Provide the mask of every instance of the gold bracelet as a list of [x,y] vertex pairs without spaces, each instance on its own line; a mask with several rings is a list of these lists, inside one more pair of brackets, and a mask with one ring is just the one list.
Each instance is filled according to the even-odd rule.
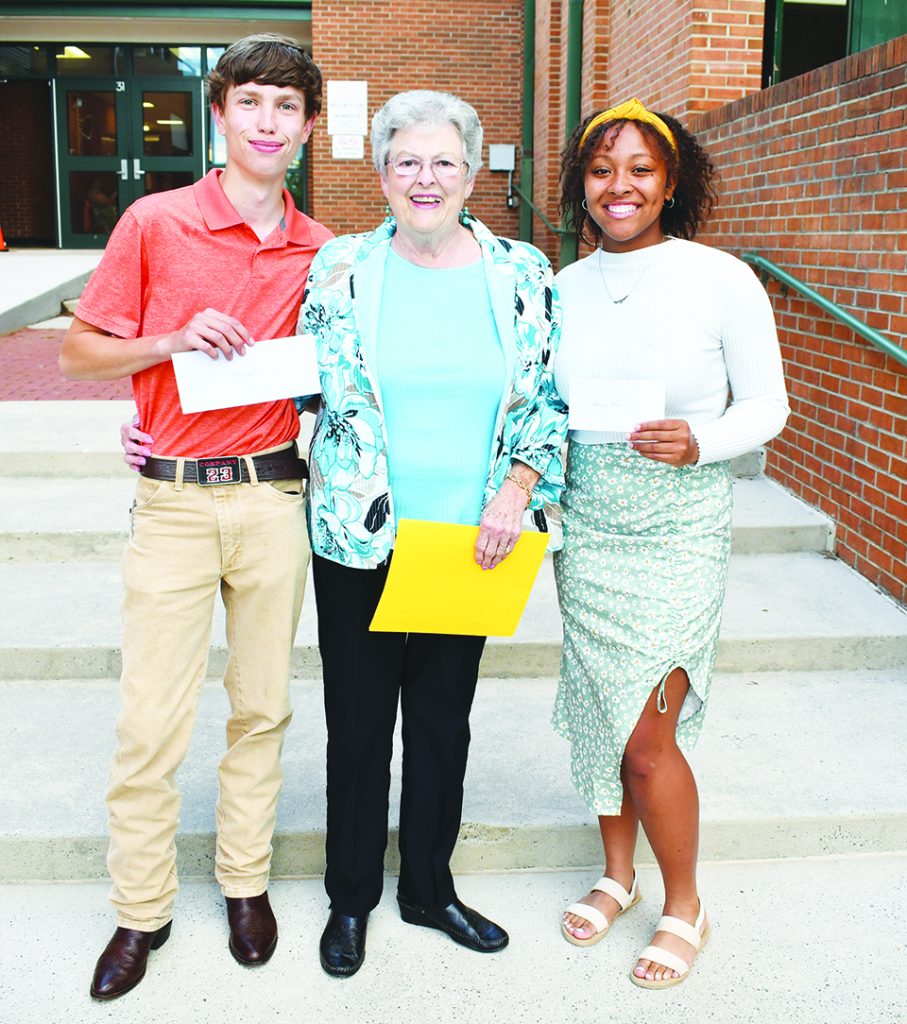
[[532,489],[529,487],[515,475],[511,472],[507,472],[505,479],[511,481],[523,491],[527,498],[527,507],[532,497]]

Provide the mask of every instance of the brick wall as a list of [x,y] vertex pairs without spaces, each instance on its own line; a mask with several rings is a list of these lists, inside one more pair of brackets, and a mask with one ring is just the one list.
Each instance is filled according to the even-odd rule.
[[[566,20],[568,4],[562,0],[536,0],[536,47],[534,109],[534,162],[533,197],[535,205],[546,214],[552,223],[557,224],[559,156],[563,144],[565,128],[565,77],[563,67],[566,51]],[[557,258],[559,238],[547,229],[539,218],[533,217],[532,240],[553,260]]]
[[638,95],[646,103],[683,118],[745,96],[760,89],[764,10],[764,0],[648,0],[644,5],[635,0],[586,0],[584,11],[586,34],[584,50],[583,113]]
[[[471,0],[468,5],[441,6],[418,0],[396,0],[392,5],[371,0],[317,0],[313,23],[313,55],[326,79],[367,80],[369,89],[369,118],[392,94],[406,89],[429,88],[451,91],[475,106],[485,128],[485,163],[488,143],[521,144],[523,0]],[[314,216],[338,233],[363,230],[379,224],[384,216],[384,200],[366,148],[365,160],[332,160],[325,111],[313,137],[313,187],[311,209]],[[518,233],[518,212],[506,208],[507,174],[481,170],[468,206],[497,233],[514,236]]]
[[637,95],[647,105],[681,115],[686,113],[690,99],[690,69],[693,52],[692,27],[693,4],[687,0],[650,0],[644,6],[629,0],[611,0],[610,64],[608,97],[609,105]]
[[44,241],[51,245],[55,235],[54,220],[55,215],[52,140],[51,91],[46,81],[11,81],[0,85],[0,137],[3,141],[3,152],[0,161],[0,226],[7,241],[14,240]]
[[583,47],[581,107],[583,117],[597,110],[605,109],[611,97],[609,50],[611,24],[611,3],[597,2],[585,2],[583,12]]
[[[703,240],[733,251],[756,250],[907,349],[907,40],[905,36],[693,119],[692,125],[712,155],[722,174],[721,202]],[[770,446],[768,473],[838,522],[838,554],[902,602],[907,601],[907,369],[793,292],[784,298],[776,281],[768,286],[777,317],[793,412],[784,434]]]
[[[663,110],[686,121],[692,113],[705,111],[753,93],[760,88],[764,13],[764,0],[645,0],[585,0],[583,7],[583,44],[581,106],[582,116],[637,95],[651,108]],[[565,139],[567,0],[536,0],[535,139],[534,203],[553,221],[557,222],[559,155]],[[532,238],[556,263],[559,247],[558,238],[535,219]]]

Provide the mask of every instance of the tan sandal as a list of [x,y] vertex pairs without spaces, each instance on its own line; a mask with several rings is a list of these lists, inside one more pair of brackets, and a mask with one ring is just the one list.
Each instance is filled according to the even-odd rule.
[[[683,981],[691,971],[693,964],[688,964],[680,957],[657,945],[649,945],[642,950],[636,961],[646,959],[677,972],[678,978],[670,977],[659,980],[650,980],[635,975],[635,964],[630,973],[630,980],[638,986],[649,989],[661,989],[671,987]],[[661,917],[655,929],[656,933],[660,931],[667,932],[680,938],[690,945],[697,956],[708,939],[709,927],[704,924],[705,918],[704,905],[700,899],[700,908],[695,925],[691,925],[681,919],[667,915]]]
[[629,892],[613,879],[604,876],[592,887],[592,891],[599,891],[611,896],[621,907],[609,922],[603,913],[593,906],[588,904],[577,902],[568,906],[564,913],[578,916],[589,922],[596,929],[593,934],[585,938],[576,937],[567,929],[565,921],[561,925],[562,934],[567,941],[578,946],[588,946],[596,944],[603,938],[616,918],[639,903],[642,897],[638,887],[636,874],[634,870],[633,881]]

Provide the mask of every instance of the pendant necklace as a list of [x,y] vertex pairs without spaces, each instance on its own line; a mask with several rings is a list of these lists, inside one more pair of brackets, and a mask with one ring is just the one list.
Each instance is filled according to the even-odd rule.
[[[604,288],[612,304],[618,305],[623,303],[637,287],[646,274],[655,258],[653,254],[627,292],[619,298],[615,298],[608,285],[602,264],[602,257],[603,251],[599,246],[598,253],[598,267]],[[670,236],[663,236],[661,240],[657,245],[669,240]]]

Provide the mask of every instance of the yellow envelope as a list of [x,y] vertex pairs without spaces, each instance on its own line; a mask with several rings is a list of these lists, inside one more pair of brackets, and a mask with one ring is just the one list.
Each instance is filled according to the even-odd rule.
[[403,519],[399,523],[392,561],[382,596],[370,626],[371,631],[380,631],[509,636],[515,632],[543,558],[548,539],[546,534],[524,531],[508,558],[494,569],[484,571],[474,562],[474,547],[479,527]]

